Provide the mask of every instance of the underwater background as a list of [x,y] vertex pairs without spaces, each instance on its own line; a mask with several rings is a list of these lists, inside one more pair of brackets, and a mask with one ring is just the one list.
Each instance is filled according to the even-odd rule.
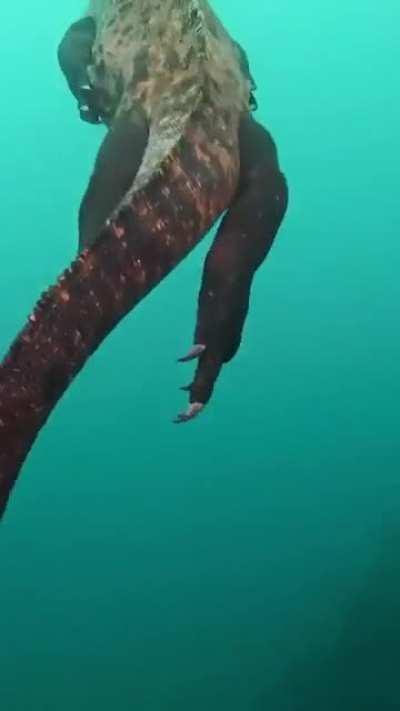
[[[248,53],[257,84],[258,118],[273,133],[290,189],[290,208],[274,247],[256,279],[241,352],[225,370],[205,415],[183,428],[170,423],[185,401],[178,388],[190,379],[191,367],[175,363],[191,342],[202,265],[210,237],[120,325],[90,361],[61,402],[34,447],[13,496],[0,535],[0,711],[131,711],[359,711],[384,711],[400,709],[400,476],[399,197],[400,179],[399,0],[258,1],[214,0],[213,7]],[[56,62],[56,47],[66,28],[85,8],[78,0],[61,3],[2,3],[0,11],[0,64],[2,81],[0,295],[0,348],[4,354],[40,293],[76,254],[76,212],[104,129],[82,123]]]

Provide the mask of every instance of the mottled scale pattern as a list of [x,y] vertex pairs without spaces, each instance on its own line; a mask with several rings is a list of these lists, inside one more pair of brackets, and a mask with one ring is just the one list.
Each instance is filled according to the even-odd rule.
[[94,16],[98,30],[93,53],[93,63],[89,69],[90,80],[103,100],[102,113],[106,123],[111,123],[117,116],[134,110],[138,107],[146,113],[150,129],[149,140],[141,168],[132,187],[136,191],[143,188],[178,142],[193,111],[204,101],[214,104],[220,112],[236,110],[240,113],[249,109],[250,82],[241,69],[237,47],[205,0],[113,0],[109,2],[92,0],[88,13]]

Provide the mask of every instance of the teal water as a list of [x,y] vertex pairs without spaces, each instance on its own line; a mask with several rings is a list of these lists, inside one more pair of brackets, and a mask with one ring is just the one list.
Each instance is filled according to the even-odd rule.
[[[247,50],[258,85],[259,118],[274,134],[291,191],[291,207],[270,257],[257,276],[246,333],[239,355],[225,370],[208,411],[191,426],[175,428],[170,421],[184,403],[177,386],[187,382],[191,367],[175,364],[190,342],[206,242],[117,329],[93,358],[58,407],[31,454],[14,495],[0,536],[0,711],[204,711],[386,711],[400,708],[398,661],[400,654],[400,443],[399,439],[400,347],[397,325],[400,292],[399,209],[400,96],[398,86],[400,9],[397,1],[337,0],[244,4],[236,0],[219,0],[212,3],[233,34]],[[0,347],[4,353],[40,293],[72,258],[76,249],[76,213],[103,130],[80,123],[55,60],[56,45],[69,23],[80,15],[84,3],[31,3],[0,6],[0,62],[2,79],[0,297]]]

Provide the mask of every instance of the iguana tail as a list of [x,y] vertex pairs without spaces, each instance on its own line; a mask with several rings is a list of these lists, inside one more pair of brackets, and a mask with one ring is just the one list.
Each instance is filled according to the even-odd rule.
[[27,323],[13,343],[0,368],[0,518],[4,512],[12,488],[23,464],[37,436],[56,404],[89,357],[121,319],[182,260],[228,206],[237,186],[239,167],[237,130],[239,118],[217,115],[211,106],[203,106],[191,117],[184,135],[159,172],[138,192],[128,196],[104,227],[94,245],[79,256],[37,303]]

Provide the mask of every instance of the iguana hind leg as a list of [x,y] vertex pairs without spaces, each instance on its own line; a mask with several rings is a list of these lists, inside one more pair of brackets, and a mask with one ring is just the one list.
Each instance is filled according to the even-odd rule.
[[178,422],[186,421],[198,413],[211,397],[215,382],[223,365],[233,358],[240,345],[244,323],[248,311],[251,287],[255,272],[268,254],[286,211],[288,195],[286,181],[280,170],[275,145],[269,133],[249,115],[242,119],[240,130],[240,149],[241,171],[238,191],[221,224],[206,260],[199,297],[197,321],[194,340],[195,345],[188,357],[184,359],[198,358],[198,366],[193,383],[187,389],[190,394],[190,406],[188,411],[178,416]]
[[89,184],[81,204],[79,216],[79,247],[80,251],[93,244],[106,220],[116,208],[131,186],[141,163],[148,139],[148,126],[144,117],[139,110],[127,116],[117,119],[110,128],[100,148]]

